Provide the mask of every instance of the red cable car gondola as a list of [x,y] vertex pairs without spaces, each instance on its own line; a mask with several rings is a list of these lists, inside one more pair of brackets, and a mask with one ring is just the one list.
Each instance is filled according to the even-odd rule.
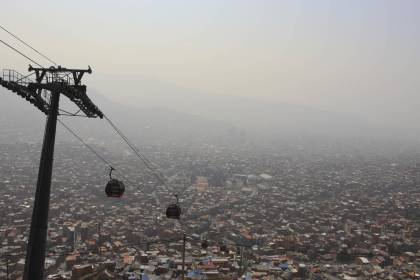
[[181,213],[181,209],[179,205],[178,204],[178,195],[175,195],[176,199],[176,203],[172,204],[169,205],[166,210],[166,214],[167,218],[172,219],[180,219]]
[[209,245],[207,240],[203,240],[201,244],[202,249],[206,250],[208,248],[208,244]]
[[229,249],[226,245],[222,244],[220,246],[220,251],[227,254],[229,253]]
[[115,170],[112,166],[110,169],[109,175],[110,179],[105,188],[105,192],[108,197],[120,198],[124,194],[125,188],[125,186],[123,182],[112,178],[112,171]]

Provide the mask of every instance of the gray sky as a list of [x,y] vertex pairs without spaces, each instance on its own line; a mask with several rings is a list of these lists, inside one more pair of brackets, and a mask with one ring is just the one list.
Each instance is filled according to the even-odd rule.
[[[420,1],[402,0],[387,1],[365,0],[250,1],[245,0],[135,1],[29,1],[5,1],[0,11],[0,22],[63,65],[69,67],[93,66],[94,74],[84,81],[97,90],[122,103],[140,102],[141,81],[146,80],[155,87],[186,89],[216,95],[232,95],[297,104],[330,110],[347,112],[374,119],[403,122],[418,117],[420,86]],[[26,70],[28,62],[2,46],[0,50],[1,67]],[[47,65],[46,61],[19,44],[14,44]],[[6,33],[0,31],[0,38],[15,43]],[[128,82],[121,89],[121,82]]]

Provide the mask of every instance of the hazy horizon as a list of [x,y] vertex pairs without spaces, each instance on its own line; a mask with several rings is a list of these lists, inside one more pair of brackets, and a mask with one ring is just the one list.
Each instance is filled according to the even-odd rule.
[[[405,0],[401,1],[173,1],[126,1],[122,3],[111,1],[74,1],[70,3],[21,1],[4,3],[0,12],[3,25],[64,66],[84,68],[91,64],[94,72],[83,79],[90,90],[95,91],[116,102],[136,107],[157,106],[217,119],[228,113],[220,108],[219,103],[236,98],[270,104],[288,104],[322,112],[340,113],[365,123],[403,132],[417,131],[420,84],[416,70],[420,68],[420,51],[419,44],[420,2]],[[2,68],[13,68],[25,74],[29,62],[3,46],[0,50]],[[48,67],[47,61],[0,30],[0,38],[18,47],[25,53]],[[201,113],[196,107],[200,98],[207,101]]]
[[[0,69],[14,69],[26,76],[30,61],[45,69],[35,69],[36,84],[0,72],[0,244],[0,279],[119,279],[239,279],[418,279],[420,268],[420,126],[417,121],[420,117],[420,0],[138,0],[40,1],[19,0],[2,2],[0,12]],[[68,69],[51,69],[51,62]],[[84,71],[89,65],[93,71],[90,75]],[[22,43],[16,35],[30,44]]]

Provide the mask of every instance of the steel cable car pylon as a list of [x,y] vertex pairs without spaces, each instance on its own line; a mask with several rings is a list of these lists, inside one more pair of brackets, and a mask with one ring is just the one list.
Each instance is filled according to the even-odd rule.
[[[30,65],[28,71],[34,71],[36,78],[34,82],[13,71],[16,75],[10,76],[11,71],[6,72],[8,76],[3,71],[3,76],[0,77],[0,85],[16,93],[27,100],[47,115],[47,119],[45,129],[37,183],[30,230],[26,255],[23,280],[44,280],[46,241],[48,222],[48,218],[51,184],[56,128],[59,106],[60,95],[63,94],[76,104],[83,113],[88,117],[96,117],[103,118],[103,114],[92,102],[86,94],[86,86],[81,84],[81,79],[85,73],[93,73],[89,66],[88,70],[76,69],[67,69],[60,66],[47,68],[34,68]],[[49,100],[41,95],[41,91],[50,91],[50,96]]]

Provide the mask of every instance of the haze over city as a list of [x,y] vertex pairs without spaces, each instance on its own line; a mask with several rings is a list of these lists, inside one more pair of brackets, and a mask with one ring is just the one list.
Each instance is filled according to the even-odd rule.
[[38,280],[47,279],[63,280],[258,279],[347,279],[420,279],[420,78],[420,2],[415,0],[207,0],[41,1],[19,0],[0,4],[0,279]]
[[[11,1],[4,3],[1,11],[3,24],[10,27],[66,67],[92,65],[95,74],[85,78],[91,89],[116,102],[133,106],[145,106],[164,107],[216,119],[231,121],[232,117],[228,114],[229,108],[236,109],[232,98],[237,98],[238,107],[244,102],[260,102],[279,103],[335,113],[389,130],[398,129],[411,134],[418,131],[416,121],[420,104],[418,71],[420,63],[419,44],[419,2],[405,0],[401,1],[131,1],[75,1],[63,3],[52,1],[39,2],[27,1]],[[28,62],[3,48],[2,64],[7,68],[18,68],[25,72]],[[261,107],[250,108],[244,105],[250,113],[260,114]],[[243,120],[248,121],[246,113],[239,111]],[[217,107],[228,102],[232,107]]]

